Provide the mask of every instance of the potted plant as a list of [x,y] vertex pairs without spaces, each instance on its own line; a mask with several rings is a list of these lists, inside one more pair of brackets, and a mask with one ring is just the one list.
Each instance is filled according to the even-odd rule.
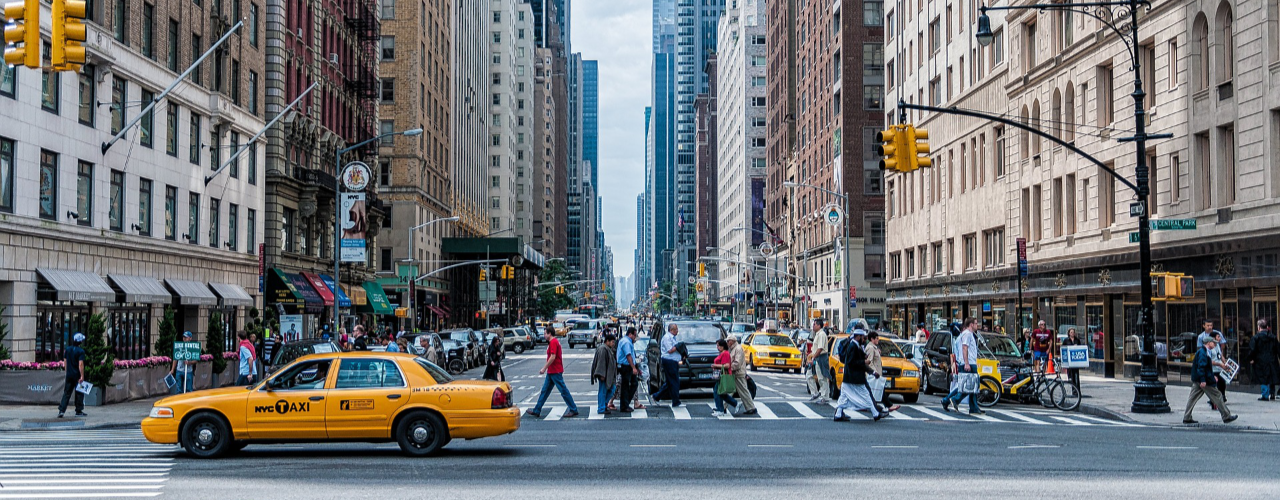
[[91,315],[86,326],[84,347],[85,353],[85,381],[93,385],[93,389],[85,398],[85,404],[91,406],[99,406],[103,403],[105,388],[110,385],[115,369],[114,355],[105,338],[106,322],[101,312]]
[[225,325],[222,319],[221,313],[215,312],[211,312],[209,322],[209,331],[206,337],[206,342],[204,352],[212,356],[211,363],[212,374],[211,381],[211,387],[219,387],[219,377],[225,370],[227,366],[227,361],[224,356],[225,346]]
[[8,334],[8,324],[4,322],[4,316],[6,309],[4,306],[0,305],[0,360],[6,360],[11,358],[8,348],[4,344]]

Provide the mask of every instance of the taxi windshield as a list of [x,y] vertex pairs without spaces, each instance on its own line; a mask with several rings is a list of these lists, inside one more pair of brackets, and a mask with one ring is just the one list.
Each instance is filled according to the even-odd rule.
[[896,343],[882,339],[877,343],[882,357],[887,358],[906,358]]
[[994,356],[1005,357],[1022,357],[1016,345],[1008,337],[996,335],[980,335],[985,350]]
[[756,335],[752,341],[752,345],[761,346],[795,347],[793,343],[788,337],[781,335]]
[[442,384],[451,382],[455,379],[446,371],[433,363],[422,358],[415,358],[415,362],[426,370],[431,377],[438,383]]

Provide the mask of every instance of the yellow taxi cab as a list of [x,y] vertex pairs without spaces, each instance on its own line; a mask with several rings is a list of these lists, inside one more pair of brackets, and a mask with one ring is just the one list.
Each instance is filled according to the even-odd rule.
[[747,336],[743,341],[743,347],[748,366],[753,370],[764,368],[780,369],[783,371],[792,370],[798,374],[802,367],[801,354],[789,337],[780,333],[757,332]]
[[444,369],[411,354],[376,352],[338,352],[304,356],[274,373],[272,377],[249,387],[231,387],[200,391],[168,397],[157,401],[141,425],[145,439],[158,444],[180,444],[191,455],[202,458],[212,457],[256,443],[313,441],[397,442],[406,455],[419,456],[434,454],[454,438],[473,439],[512,433],[518,429],[521,412],[512,402],[511,387],[506,382],[454,380]]
[[[896,394],[901,396],[906,403],[914,403],[918,401],[921,389],[920,368],[910,361],[895,343],[882,338],[878,345],[881,353],[882,371],[886,382],[884,392],[886,397],[891,394]],[[839,349],[842,341],[848,338],[849,334],[836,334],[829,336],[827,353],[831,353],[829,357],[829,365],[832,372],[831,377],[835,381],[832,385],[832,400],[838,396],[839,387],[843,379],[843,364],[838,357]]]

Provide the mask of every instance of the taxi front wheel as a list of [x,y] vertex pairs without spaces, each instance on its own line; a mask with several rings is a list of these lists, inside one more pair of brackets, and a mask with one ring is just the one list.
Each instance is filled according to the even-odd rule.
[[427,456],[436,453],[448,442],[447,427],[439,416],[425,411],[415,411],[401,419],[396,430],[397,441],[402,451],[411,456]]
[[225,421],[218,416],[208,413],[201,413],[190,418],[183,425],[180,434],[180,443],[189,454],[199,458],[212,458],[223,454],[233,447],[233,437]]

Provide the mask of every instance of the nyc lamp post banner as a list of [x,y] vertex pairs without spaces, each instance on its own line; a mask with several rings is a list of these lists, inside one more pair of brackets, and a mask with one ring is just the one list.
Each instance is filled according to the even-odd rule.
[[365,193],[341,193],[341,200],[342,233],[341,242],[341,252],[340,257],[342,262],[366,262],[366,243],[365,238],[367,227]]

